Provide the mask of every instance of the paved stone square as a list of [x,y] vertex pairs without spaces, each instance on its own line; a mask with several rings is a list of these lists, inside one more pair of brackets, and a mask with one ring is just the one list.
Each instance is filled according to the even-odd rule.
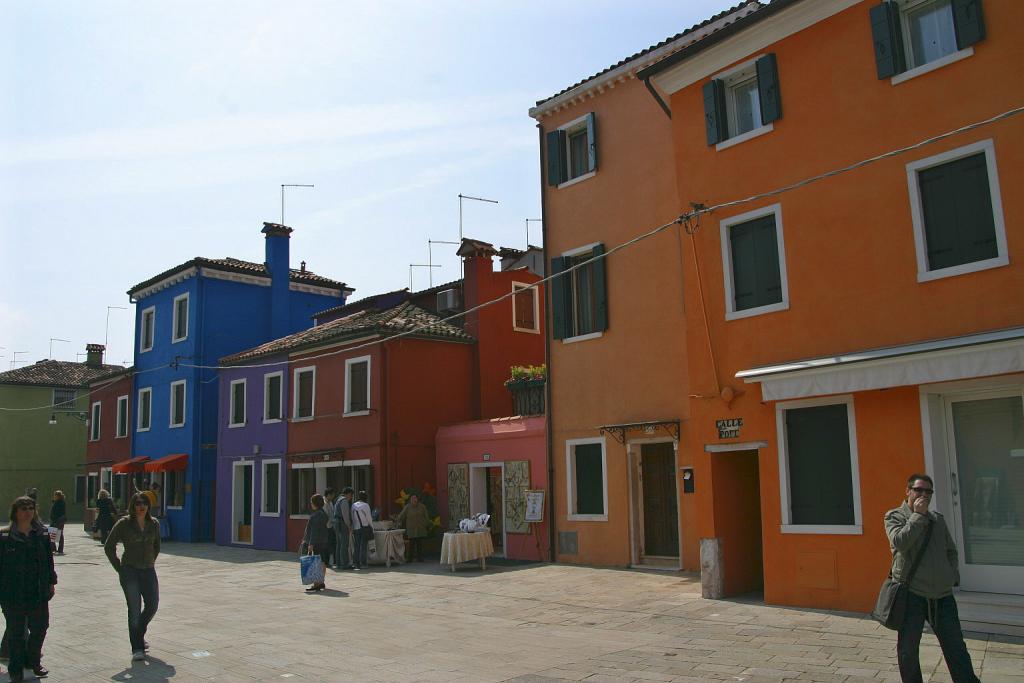
[[[44,659],[54,681],[223,681],[227,683],[258,681],[592,681],[864,681],[897,680],[894,635],[860,615],[769,607],[752,601],[709,601],[701,598],[698,579],[688,575],[551,565],[491,566],[483,573],[476,564],[461,565],[454,574],[434,563],[329,574],[325,593],[309,595],[302,592],[295,555],[203,545],[166,544],[158,562],[161,591],[160,611],[150,629],[151,659],[143,664],[130,662],[124,602],[116,578],[97,543],[72,531],[66,556],[57,558],[60,579]],[[1024,638],[970,634],[969,647],[984,682],[1024,682]],[[921,658],[931,681],[949,681],[934,636],[925,635]]]

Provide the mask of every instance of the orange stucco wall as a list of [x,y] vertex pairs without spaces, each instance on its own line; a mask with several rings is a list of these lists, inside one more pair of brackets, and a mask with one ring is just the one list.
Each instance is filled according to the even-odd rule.
[[[697,535],[715,538],[735,527],[734,510],[718,501],[729,494],[728,482],[712,476],[712,458],[729,458],[728,454],[705,454],[705,444],[721,444],[714,420],[740,417],[744,421],[738,441],[765,441],[759,468],[766,600],[776,603],[865,610],[871,606],[889,561],[881,521],[883,511],[899,503],[907,474],[925,468],[917,387],[854,394],[863,533],[854,535],[782,534],[775,405],[761,402],[760,386],[735,380],[736,371],[773,363],[1024,325],[1024,205],[1015,189],[1024,185],[1024,117],[1016,117],[775,197],[702,216],[696,236],[686,239],[686,342],[693,393],[711,397],[694,399],[680,451],[697,461]],[[996,115],[1021,104],[1019,87],[1024,61],[1024,3],[995,0],[984,4],[988,37],[974,47],[974,55],[897,85],[876,78],[867,0],[757,52],[776,54],[784,115],[769,133],[720,151],[706,145],[701,88],[711,73],[671,96],[678,211],[697,201],[712,205],[766,191]],[[988,138],[994,143],[1010,265],[919,284],[905,164]],[[726,321],[720,220],[776,203],[781,204],[789,310]],[[730,403],[715,397],[726,384],[741,393]],[[757,55],[736,53],[735,64]]]
[[[608,496],[608,521],[570,521],[566,519],[566,439],[599,437],[598,425],[685,418],[688,388],[681,271],[682,244],[671,230],[607,259],[609,327],[601,338],[567,344],[553,339],[549,353],[550,414],[556,529],[577,533],[578,553],[557,555],[559,561],[627,566],[631,561],[630,498],[625,446],[606,435]],[[544,133],[593,111],[596,115],[598,168],[594,176],[560,188],[544,186],[545,249],[548,260],[571,249],[602,241],[609,248],[678,215],[670,122],[639,80],[627,79],[602,92],[539,120]],[[698,567],[697,544],[691,498],[680,491],[679,506],[682,523],[682,553],[686,568]]]

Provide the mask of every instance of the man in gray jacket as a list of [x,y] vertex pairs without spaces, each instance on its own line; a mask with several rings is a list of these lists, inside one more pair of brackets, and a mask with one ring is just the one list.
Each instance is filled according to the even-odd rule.
[[341,495],[335,502],[334,509],[334,530],[337,542],[335,555],[336,569],[353,569],[350,552],[350,542],[352,525],[351,518],[351,502],[353,494],[353,487],[347,486],[342,490]]
[[907,615],[898,633],[897,655],[902,682],[921,683],[922,675],[919,658],[919,647],[926,618],[937,637],[954,683],[973,683],[978,681],[963,636],[952,588],[959,584],[959,568],[957,548],[942,515],[928,510],[934,491],[933,480],[928,475],[914,474],[908,479],[905,502],[900,506],[886,513],[884,523],[893,556],[892,573],[894,580],[903,581],[921,550],[930,526],[931,532],[920,563],[909,585]]

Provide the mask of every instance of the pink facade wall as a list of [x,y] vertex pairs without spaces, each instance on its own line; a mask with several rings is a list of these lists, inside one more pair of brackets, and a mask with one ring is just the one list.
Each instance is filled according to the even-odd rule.
[[[448,528],[448,506],[447,473],[449,464],[462,463],[484,463],[484,454],[490,454],[489,463],[518,460],[527,460],[530,464],[530,488],[545,490],[545,507],[544,522],[535,525],[537,535],[506,533],[506,557],[510,559],[546,561],[549,557],[549,535],[548,504],[550,493],[547,480],[545,417],[513,417],[463,423],[439,428],[436,437],[436,449],[438,504],[443,528]],[[541,545],[538,551],[538,536]]]

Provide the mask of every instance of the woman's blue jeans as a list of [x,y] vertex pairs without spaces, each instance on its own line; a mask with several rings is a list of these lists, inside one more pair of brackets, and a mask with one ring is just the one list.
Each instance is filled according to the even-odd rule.
[[122,565],[119,573],[121,586],[123,590],[127,604],[129,633],[132,651],[135,652],[144,650],[145,637],[148,626],[157,611],[159,602],[159,589],[157,576],[154,568],[142,569]]

